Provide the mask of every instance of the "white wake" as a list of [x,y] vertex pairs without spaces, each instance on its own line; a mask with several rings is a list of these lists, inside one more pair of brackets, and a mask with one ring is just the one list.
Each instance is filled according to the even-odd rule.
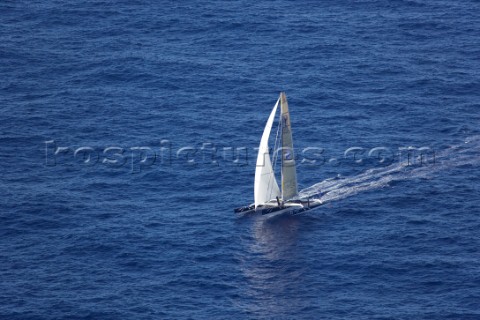
[[480,135],[467,138],[462,144],[455,145],[439,151],[435,152],[435,159],[434,163],[428,163],[421,165],[409,165],[408,162],[397,162],[391,165],[384,167],[370,169],[358,175],[344,178],[327,179],[308,188],[304,189],[299,192],[299,197],[320,197],[324,203],[343,199],[362,192],[389,186],[391,182],[417,178],[426,178],[431,176],[435,173],[462,166],[477,166],[480,162]]

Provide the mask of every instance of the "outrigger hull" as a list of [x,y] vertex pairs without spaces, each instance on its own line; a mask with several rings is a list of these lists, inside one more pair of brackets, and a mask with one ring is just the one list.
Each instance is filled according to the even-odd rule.
[[305,200],[290,201],[279,205],[272,204],[271,202],[258,206],[255,210],[255,206],[254,204],[247,206],[236,208],[234,210],[235,213],[250,214],[255,213],[259,213],[263,215],[274,215],[287,214],[294,215],[299,214],[306,211],[314,209],[322,205],[322,200],[315,199],[315,200]]

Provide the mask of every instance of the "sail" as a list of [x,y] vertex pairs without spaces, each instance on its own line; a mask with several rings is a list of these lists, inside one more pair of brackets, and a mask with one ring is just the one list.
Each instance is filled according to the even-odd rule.
[[259,205],[277,197],[281,196],[279,188],[272,167],[269,151],[268,141],[276,112],[280,99],[278,99],[269,117],[264,130],[261,140],[258,152],[256,167],[254,189],[255,209]]
[[281,107],[281,123],[282,133],[281,137],[282,141],[282,166],[281,170],[282,176],[282,197],[284,201],[292,198],[297,195],[298,191],[297,188],[297,184],[294,152],[293,147],[292,135],[289,111],[288,108],[288,104],[285,93],[283,91],[280,95]]

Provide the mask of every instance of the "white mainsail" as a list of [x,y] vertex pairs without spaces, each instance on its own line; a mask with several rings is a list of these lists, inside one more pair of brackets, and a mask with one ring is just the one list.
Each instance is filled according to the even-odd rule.
[[279,97],[269,117],[264,130],[259,147],[256,166],[254,189],[255,209],[259,205],[263,204],[270,200],[281,196],[281,194],[272,167],[269,151],[268,141],[278,105],[280,100]]
[[281,92],[280,96],[281,104],[281,125],[282,133],[281,137],[282,141],[282,166],[281,170],[282,176],[282,200],[289,200],[298,194],[297,183],[293,142],[290,119],[288,104],[285,93]]

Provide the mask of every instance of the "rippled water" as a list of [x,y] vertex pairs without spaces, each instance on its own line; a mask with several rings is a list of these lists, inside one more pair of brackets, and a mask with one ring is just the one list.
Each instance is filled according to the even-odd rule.
[[[339,319],[480,319],[480,266],[479,107],[480,5],[478,1],[256,1],[199,1],[188,3],[164,1],[83,1],[68,3],[57,1],[4,1],[1,5],[0,52],[0,155],[2,159],[0,229],[0,318],[10,319],[276,318]],[[299,163],[297,171],[302,194],[321,196],[326,204],[316,211],[293,217],[235,216],[231,209],[253,202],[255,151],[268,115],[281,90],[288,94],[296,154],[309,147],[323,150],[316,163]],[[428,150],[425,164],[404,156],[407,148]],[[386,161],[371,149],[385,151]]]

